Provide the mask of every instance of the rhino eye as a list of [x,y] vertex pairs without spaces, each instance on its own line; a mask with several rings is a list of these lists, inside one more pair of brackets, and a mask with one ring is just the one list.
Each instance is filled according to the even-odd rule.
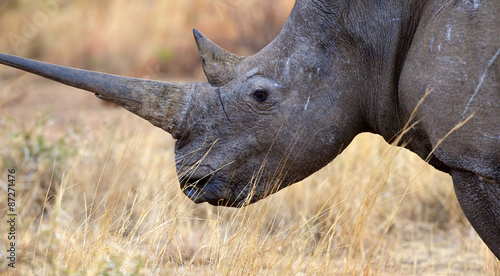
[[254,98],[260,102],[262,102],[266,100],[268,96],[267,94],[268,94],[266,90],[262,89],[258,89],[254,91],[253,96]]

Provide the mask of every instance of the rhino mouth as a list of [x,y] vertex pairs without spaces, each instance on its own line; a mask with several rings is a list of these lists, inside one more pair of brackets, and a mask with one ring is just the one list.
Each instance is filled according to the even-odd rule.
[[207,175],[200,177],[194,177],[194,176],[184,179],[180,180],[181,184],[181,188],[185,195],[197,204],[206,202],[212,205],[217,206],[236,207],[239,205],[238,202],[233,199],[231,199],[228,193],[228,183],[221,178],[214,177],[214,175]]

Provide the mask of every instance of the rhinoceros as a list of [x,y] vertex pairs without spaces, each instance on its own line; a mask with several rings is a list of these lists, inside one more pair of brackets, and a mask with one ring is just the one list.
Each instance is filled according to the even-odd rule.
[[467,218],[496,257],[500,259],[500,0],[298,0],[282,30],[272,42],[256,54],[245,58],[224,50],[195,29],[194,35],[208,83],[171,83],[124,77],[54,65],[4,54],[0,54],[0,62],[59,82],[95,93],[97,97],[120,105],[168,132],[176,139],[175,154],[180,183],[185,194],[197,203],[238,207],[255,202],[314,173],[331,161],[361,132],[372,132],[411,150],[437,169],[451,175],[458,200]]

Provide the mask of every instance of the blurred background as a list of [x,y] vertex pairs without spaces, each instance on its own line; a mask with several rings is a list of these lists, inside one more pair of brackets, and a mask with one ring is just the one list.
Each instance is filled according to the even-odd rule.
[[170,78],[186,78],[202,79],[202,72],[191,29],[196,28],[222,47],[239,55],[246,56],[256,53],[274,38],[281,29],[294,3],[294,0],[217,0],[211,1],[149,0],[143,1],[121,0],[99,1],[71,0],[1,0],[0,8],[0,51],[25,57],[82,68],[139,77],[157,75]]

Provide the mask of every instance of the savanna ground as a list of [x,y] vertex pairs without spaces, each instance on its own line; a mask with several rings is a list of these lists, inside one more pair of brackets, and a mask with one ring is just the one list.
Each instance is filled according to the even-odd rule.
[[[450,176],[437,171],[406,150],[389,146],[377,135],[361,134],[335,161],[313,176],[253,205],[239,209],[195,205],[181,193],[175,172],[172,137],[125,110],[104,104],[90,94],[0,66],[0,198],[0,273],[7,275],[172,275],[327,275],[338,274],[399,275],[500,275],[499,262],[488,250],[465,219],[456,201]],[[228,49],[241,55],[253,54],[277,35],[294,1],[203,1],[199,0],[167,1],[133,1],[129,0],[91,1],[49,1],[7,0],[0,3],[0,51],[60,64],[130,76],[163,79],[204,80],[191,33],[194,26]],[[8,169],[15,169],[17,217],[15,233],[16,269],[8,268],[9,233],[7,199]]]

